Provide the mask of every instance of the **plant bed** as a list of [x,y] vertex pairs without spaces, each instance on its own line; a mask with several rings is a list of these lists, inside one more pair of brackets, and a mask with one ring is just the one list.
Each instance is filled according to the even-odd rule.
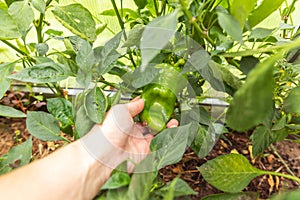
[[[258,191],[262,199],[285,190],[298,188],[300,181],[298,165],[300,118],[300,68],[299,63],[300,29],[293,19],[299,11],[299,0],[251,0],[243,4],[238,0],[225,1],[215,0],[158,0],[148,1],[132,0],[129,7],[122,1],[111,0],[104,11],[94,10],[85,3],[72,3],[65,5],[56,1],[42,1],[9,1],[1,2],[0,14],[7,25],[0,26],[0,41],[17,57],[0,63],[0,96],[3,103],[0,108],[3,124],[3,153],[11,150],[1,158],[2,173],[6,173],[54,151],[64,145],[81,138],[96,124],[101,124],[111,107],[140,95],[145,101],[145,109],[134,120],[147,126],[154,133],[158,133],[151,142],[151,154],[136,166],[137,173],[147,163],[152,172],[127,174],[117,167],[97,198],[112,198],[120,195],[126,199],[171,199],[182,196],[201,198],[208,194],[227,192],[221,196],[211,196],[203,199],[226,198],[255,198],[256,194],[248,192]],[[82,89],[71,92],[62,87],[62,83],[73,79]],[[179,120],[179,126],[166,130],[166,123],[172,118]],[[28,87],[28,92],[15,86],[15,81]],[[111,20],[119,23],[119,28],[115,27]],[[267,22],[275,20],[272,28]],[[109,31],[110,37],[102,41]],[[37,94],[41,88],[45,94]],[[300,195],[299,190],[291,195]],[[124,175],[127,182],[122,182]]]
[[[226,140],[220,139],[216,144],[211,152],[204,158],[200,159],[192,150],[188,148],[181,161],[173,165],[170,165],[160,170],[160,176],[166,183],[172,180],[178,175],[190,185],[198,194],[192,196],[192,199],[199,199],[208,195],[222,193],[223,192],[215,188],[206,182],[197,168],[207,161],[215,158],[221,155],[230,153],[231,152],[242,154],[248,158],[249,162],[252,162],[254,166],[260,169],[272,171],[278,171],[289,174],[288,170],[284,166],[282,162],[272,150],[266,150],[264,153],[264,157],[258,159],[254,162],[250,159],[249,147],[251,143],[245,133],[233,133],[229,134],[225,134]],[[278,177],[265,175],[253,179],[247,187],[242,191],[247,192],[253,192],[257,193],[260,199],[267,199],[279,192],[288,191],[300,188],[299,183]],[[300,152],[300,146],[293,142],[284,141],[273,144],[277,152],[282,158],[292,172],[298,177],[300,176],[299,164],[300,160],[298,156]],[[231,144],[228,143],[229,140]]]
[[[165,183],[172,181],[175,177],[179,176],[188,183],[193,190],[197,192],[197,195],[192,195],[190,199],[199,199],[208,195],[223,193],[206,182],[197,168],[207,161],[217,157],[223,154],[227,154],[233,151],[245,155],[251,163],[249,152],[249,146],[251,143],[245,133],[229,133],[225,134],[226,140],[220,139],[210,153],[206,157],[201,159],[189,148],[188,148],[179,162],[175,164],[166,166],[158,172],[162,180]],[[18,119],[0,118],[1,123],[0,134],[0,147],[1,145],[0,157],[9,152],[10,149],[28,139],[30,135],[26,129],[25,119]],[[299,184],[289,180],[274,176],[263,175],[253,179],[244,191],[250,192],[254,192],[259,194],[260,199],[267,199],[279,192],[289,191],[300,188]],[[300,145],[294,142],[287,141],[283,141],[274,144],[274,147],[292,172],[298,177],[300,176],[300,157]],[[257,160],[252,164],[256,167],[264,170],[277,171],[284,173],[289,173],[282,162],[272,150],[266,150],[264,153],[265,156]],[[34,160],[42,158],[50,154],[64,145],[63,141],[45,142],[33,137],[32,155]]]

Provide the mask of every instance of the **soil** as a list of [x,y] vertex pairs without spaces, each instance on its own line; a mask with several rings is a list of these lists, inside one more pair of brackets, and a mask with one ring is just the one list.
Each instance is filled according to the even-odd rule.
[[[300,145],[294,142],[286,140],[274,144],[277,153],[269,149],[265,151],[263,156],[258,159],[254,160],[250,158],[250,154],[251,150],[248,148],[252,145],[248,139],[249,135],[242,133],[235,133],[233,134],[225,134],[227,140],[220,139],[216,144],[213,149],[205,158],[201,159],[190,149],[187,149],[181,161],[176,164],[168,166],[160,170],[160,174],[164,181],[169,182],[178,175],[190,185],[199,194],[192,196],[193,200],[199,199],[207,195],[221,193],[223,193],[209,184],[203,179],[196,167],[200,166],[208,160],[210,160],[220,155],[233,152],[242,154],[247,157],[254,167],[264,170],[273,171],[290,174],[282,162],[275,153],[280,155],[280,156],[294,174],[298,177],[300,177]],[[276,193],[290,190],[300,188],[300,185],[296,182],[279,177],[265,175],[254,178],[244,190],[250,192],[257,192],[260,199],[267,199],[271,196]],[[232,144],[227,144],[229,140]]]
[[[287,169],[275,153],[269,149],[264,152],[264,156],[252,161],[250,157],[249,147],[251,144],[248,139],[250,137],[244,133],[236,133],[232,134],[225,134],[226,140],[220,139],[209,154],[205,158],[201,159],[190,149],[188,147],[181,161],[176,164],[167,166],[160,170],[160,176],[166,183],[172,180],[178,175],[190,185],[198,194],[191,197],[195,200],[210,194],[223,193],[207,183],[196,168],[204,163],[208,160],[212,159],[222,154],[227,154],[231,152],[237,152],[242,154],[247,157],[254,166],[260,169],[279,172],[289,174]],[[26,127],[25,119],[0,118],[0,156],[8,152],[14,146],[27,140],[30,135],[27,130]],[[244,191],[258,192],[261,200],[269,198],[272,194],[288,190],[295,189],[300,187],[296,182],[279,177],[266,175],[255,178]],[[274,144],[274,147],[293,173],[298,177],[300,177],[300,145],[291,141],[286,140]],[[33,149],[32,151],[34,159],[40,159],[60,148],[64,143],[60,141],[56,142],[45,142],[33,137]]]
[[[205,158],[199,159],[198,157],[191,149],[187,148],[182,160],[176,164],[167,166],[161,169],[159,173],[163,181],[168,182],[172,180],[179,175],[184,180],[199,194],[192,196],[192,199],[195,200],[210,194],[223,193],[207,183],[202,177],[196,167],[200,166],[208,160],[212,159],[220,155],[234,152],[242,154],[248,158],[252,165],[260,169],[290,174],[288,168],[298,177],[300,177],[300,146],[298,143],[287,140],[282,141],[274,144],[274,148],[266,150],[262,156],[254,160],[251,157],[251,143],[249,139],[251,132],[247,133],[234,133],[223,135],[226,136],[218,141],[212,150]],[[8,152],[14,146],[27,140],[30,135],[27,130],[25,119],[0,117],[0,156],[1,156]],[[300,188],[299,184],[293,181],[279,177],[266,175],[253,179],[244,191],[258,192],[260,199],[266,199],[275,193],[293,189]],[[32,151],[33,159],[40,159],[53,152],[65,144],[61,141],[53,142],[45,142],[33,137],[33,147]],[[41,110],[45,109],[44,105],[32,106],[34,104],[31,104],[31,110],[36,109]],[[284,164],[285,164],[289,167],[287,168]],[[9,105],[9,103],[4,104]]]

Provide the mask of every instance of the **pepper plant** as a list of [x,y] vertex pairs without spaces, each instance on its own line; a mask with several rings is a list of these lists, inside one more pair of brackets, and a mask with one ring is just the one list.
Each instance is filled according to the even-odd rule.
[[[145,99],[145,109],[137,120],[148,126],[156,135],[151,144],[152,153],[135,168],[137,173],[130,175],[119,167],[103,187],[98,199],[172,199],[176,197],[196,194],[182,179],[176,178],[166,185],[158,179],[158,170],[168,165],[179,162],[188,145],[200,157],[205,157],[213,147],[218,138],[229,130],[244,132],[253,130],[251,137],[254,157],[261,155],[272,143],[283,140],[290,134],[298,142],[300,108],[298,104],[299,94],[299,28],[293,24],[293,13],[299,10],[297,1],[271,0],[256,1],[222,0],[134,0],[134,6],[125,9],[122,1],[111,0],[111,8],[99,13],[102,16],[116,18],[120,27],[120,32],[113,32],[109,24],[103,23],[82,4],[76,3],[61,5],[57,1],[31,0],[20,1],[6,0],[0,2],[0,41],[17,54],[18,59],[1,61],[0,95],[2,98],[13,83],[18,82],[41,85],[50,88],[55,96],[46,99],[48,112],[36,111],[21,112],[6,106],[0,106],[0,115],[8,117],[26,117],[26,126],[32,136],[45,141],[62,140],[68,143],[85,135],[93,125],[102,123],[106,112],[113,105],[121,102],[126,97],[132,98],[138,95]],[[300,182],[297,176],[259,170],[250,165],[242,155],[229,154],[218,157],[202,165],[198,169],[208,183],[225,192],[233,193],[226,196],[241,197],[248,193],[240,193],[254,177],[264,174],[281,176]],[[28,141],[16,147],[1,160],[0,166],[1,173],[6,173],[14,168],[30,162],[32,142]],[[65,80],[75,80],[82,90],[73,100],[61,83]],[[260,25],[275,12],[280,12],[280,26],[271,30]],[[221,110],[212,102],[209,110],[203,102],[211,98],[218,99],[228,103],[229,107]],[[98,45],[97,40],[104,31],[111,31],[115,35],[103,45]],[[165,130],[165,123],[171,118],[179,119],[180,127]],[[64,28],[59,29],[51,26],[52,20],[60,23]],[[115,82],[107,78],[108,74],[118,78]],[[53,43],[59,44],[59,49],[52,47]]]

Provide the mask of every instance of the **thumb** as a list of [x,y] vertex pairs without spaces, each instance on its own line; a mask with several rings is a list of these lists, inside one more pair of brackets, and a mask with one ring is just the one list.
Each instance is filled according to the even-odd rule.
[[131,116],[133,117],[140,113],[143,110],[144,106],[144,101],[143,99],[139,99],[135,101],[130,101],[132,102],[128,103],[128,110]]

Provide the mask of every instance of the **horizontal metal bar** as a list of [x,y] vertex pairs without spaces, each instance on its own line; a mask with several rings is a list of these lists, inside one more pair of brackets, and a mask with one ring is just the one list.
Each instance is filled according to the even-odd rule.
[[[25,85],[21,85],[15,84],[13,85],[12,86],[13,91],[14,90],[26,92],[31,92],[39,94],[53,94],[53,92],[48,87],[38,86],[32,86],[30,91]],[[226,107],[230,106],[229,105],[228,103],[217,98],[205,98],[203,101],[195,103],[196,105],[207,106]],[[64,89],[70,97],[71,96],[75,96],[80,93],[84,91],[84,89],[82,88],[67,88],[69,89]],[[125,95],[121,94],[121,100],[126,101],[132,100],[130,95]],[[104,90],[105,95],[110,95],[108,94],[114,95],[117,91],[108,90]]]

